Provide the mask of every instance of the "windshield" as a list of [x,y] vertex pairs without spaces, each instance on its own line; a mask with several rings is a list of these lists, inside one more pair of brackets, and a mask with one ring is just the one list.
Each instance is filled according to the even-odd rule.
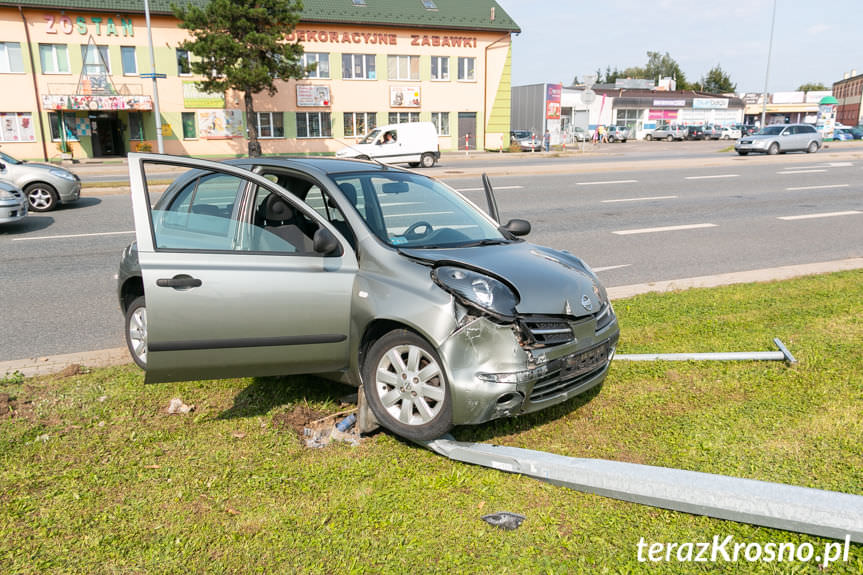
[[381,131],[380,129],[376,129],[371,131],[368,135],[357,143],[364,144],[372,144],[377,138]]
[[497,225],[459,194],[442,183],[422,175],[402,172],[376,171],[350,174],[336,174],[331,176],[374,234],[383,242],[393,247],[428,248],[458,247],[489,243],[503,243],[508,241],[498,229]]
[[2,162],[14,165],[17,165],[22,163],[21,161],[17,160],[10,156],[4,153],[0,152],[0,160],[2,160]]
[[779,135],[783,130],[785,126],[766,126],[757,133],[763,135]]

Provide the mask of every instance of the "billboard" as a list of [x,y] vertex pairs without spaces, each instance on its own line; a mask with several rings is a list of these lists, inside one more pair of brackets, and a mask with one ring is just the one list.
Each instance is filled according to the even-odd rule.
[[548,84],[546,87],[546,119],[559,120],[561,117],[561,104],[562,84]]

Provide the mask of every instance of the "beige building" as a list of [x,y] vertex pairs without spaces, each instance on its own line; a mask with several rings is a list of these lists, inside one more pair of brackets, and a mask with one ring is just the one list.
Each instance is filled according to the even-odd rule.
[[[441,149],[496,148],[509,142],[511,35],[520,29],[494,0],[306,0],[301,23],[285,40],[303,44],[305,61],[318,66],[305,80],[278,82],[278,93],[271,98],[266,92],[254,96],[263,154],[332,153],[375,126],[406,121],[432,121],[438,128]],[[76,158],[122,156],[130,151],[156,149],[153,82],[146,25],[141,3],[130,0],[76,0],[73,8],[58,0],[0,1],[0,145],[5,153],[24,159],[59,159],[65,150]],[[245,155],[246,148],[243,93],[201,94],[189,69],[189,54],[177,47],[189,34],[178,27],[167,0],[150,2],[153,40],[158,91],[165,153],[199,156]]]

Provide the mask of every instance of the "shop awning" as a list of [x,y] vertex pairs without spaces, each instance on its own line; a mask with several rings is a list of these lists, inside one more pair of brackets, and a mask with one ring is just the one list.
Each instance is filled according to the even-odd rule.
[[147,95],[64,95],[48,94],[42,96],[42,105],[45,110],[68,111],[82,110],[95,111],[121,111],[125,110],[138,111],[149,111],[153,109],[153,102],[151,97]]

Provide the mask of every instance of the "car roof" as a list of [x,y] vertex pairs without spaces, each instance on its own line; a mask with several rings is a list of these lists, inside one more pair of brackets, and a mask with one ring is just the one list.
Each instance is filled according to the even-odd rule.
[[329,175],[338,173],[371,171],[372,172],[380,171],[401,170],[395,167],[383,165],[374,161],[323,157],[295,156],[272,156],[268,157],[246,158],[237,158],[225,160],[224,163],[234,165],[245,166],[250,165],[294,168],[312,172],[317,172]]

